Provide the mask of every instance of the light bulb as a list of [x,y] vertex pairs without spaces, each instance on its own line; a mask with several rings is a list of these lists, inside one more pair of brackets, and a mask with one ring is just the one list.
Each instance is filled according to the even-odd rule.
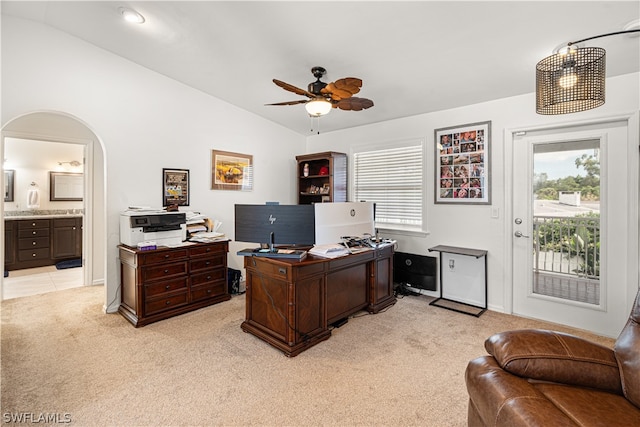
[[565,89],[569,89],[575,86],[577,82],[578,79],[576,74],[572,71],[566,71],[563,75],[563,76],[559,78],[558,83],[561,87]]

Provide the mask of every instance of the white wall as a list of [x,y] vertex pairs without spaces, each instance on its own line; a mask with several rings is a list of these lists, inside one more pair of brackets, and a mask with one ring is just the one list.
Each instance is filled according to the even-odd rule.
[[[119,213],[131,205],[162,206],[162,167],[189,169],[191,182],[191,210],[201,212],[223,222],[222,230],[233,238],[233,204],[238,203],[262,203],[266,201],[295,202],[294,175],[295,156],[304,153],[304,137],[275,124],[93,46],[78,39],[37,23],[2,15],[2,125],[27,112],[47,110],[65,112],[88,124],[104,145],[106,185],[106,300],[110,311],[117,309],[119,272],[117,249],[119,242]],[[210,190],[210,152],[215,149],[254,155],[254,189],[250,192]],[[235,255],[239,244],[231,243],[229,266],[239,269],[243,260]]]
[[[118,269],[116,248],[119,242],[118,214],[129,205],[161,206],[161,169],[165,167],[191,170],[191,210],[199,211],[223,221],[223,230],[233,237],[233,204],[238,203],[262,203],[266,201],[295,202],[295,155],[332,150],[349,153],[352,147],[360,144],[390,142],[418,137],[427,140],[426,203],[426,236],[389,235],[399,240],[399,250],[426,255],[428,247],[441,244],[488,249],[489,308],[504,310],[510,275],[507,213],[510,199],[508,180],[511,166],[510,149],[504,145],[504,129],[583,120],[639,111],[639,73],[609,79],[607,83],[607,103],[599,109],[571,115],[550,117],[535,115],[533,94],[526,95],[313,136],[305,138],[270,122],[46,26],[12,17],[2,16],[2,125],[24,113],[45,110],[62,111],[86,122],[103,143],[106,181],[106,298],[112,311],[117,307]],[[492,206],[466,206],[434,205],[433,200],[433,129],[486,120],[492,120]],[[210,150],[214,148],[253,155],[255,167],[254,190],[250,192],[210,191]],[[231,243],[230,267],[240,269],[242,260],[235,255],[239,244]],[[499,210],[499,218],[491,218],[492,207]]]
[[[366,144],[389,143],[414,138],[421,138],[427,141],[426,181],[425,185],[426,209],[426,235],[385,234],[399,241],[398,251],[436,256],[438,253],[429,253],[428,248],[438,245],[447,245],[488,250],[488,308],[500,311],[508,310],[510,302],[510,223],[510,190],[511,150],[505,146],[505,130],[510,130],[545,125],[568,123],[636,112],[640,109],[640,74],[636,73],[607,79],[607,100],[604,106],[594,110],[561,116],[543,116],[535,114],[535,93],[447,110],[425,114],[329,133],[310,136],[307,140],[307,152],[316,152],[334,150],[349,154],[354,147]],[[491,137],[491,177],[492,205],[469,206],[434,204],[434,129],[490,120],[492,122]],[[492,209],[498,209],[499,218],[492,218]],[[531,70],[533,82],[536,70]],[[620,191],[626,191],[626,187],[621,186]],[[634,130],[637,138],[638,131],[637,126]],[[637,276],[634,280],[637,290]]]

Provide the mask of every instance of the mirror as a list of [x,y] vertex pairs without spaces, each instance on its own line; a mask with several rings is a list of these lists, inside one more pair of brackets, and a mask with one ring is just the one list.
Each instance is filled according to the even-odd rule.
[[5,170],[4,173],[4,202],[14,202],[14,176],[15,170]]
[[84,185],[82,173],[58,172],[54,172],[50,171],[50,201],[83,201],[83,187]]

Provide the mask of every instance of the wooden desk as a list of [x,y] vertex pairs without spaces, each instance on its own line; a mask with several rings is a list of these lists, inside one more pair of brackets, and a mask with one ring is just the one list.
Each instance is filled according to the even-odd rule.
[[282,351],[288,356],[294,356],[320,342],[329,338],[331,334],[330,326],[363,309],[374,314],[396,302],[393,292],[393,245],[382,248],[333,259],[320,258],[309,255],[303,261],[249,256],[245,257],[244,264],[246,271],[246,319],[241,326],[242,330],[252,334]]

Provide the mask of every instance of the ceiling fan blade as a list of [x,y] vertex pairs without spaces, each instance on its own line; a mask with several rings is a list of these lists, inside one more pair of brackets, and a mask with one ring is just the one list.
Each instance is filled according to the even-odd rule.
[[373,101],[365,98],[353,97],[341,100],[333,104],[333,108],[338,108],[342,110],[360,111],[364,109],[368,109],[374,105]]
[[265,105],[269,106],[273,106],[292,105],[303,104],[309,102],[306,100],[299,100],[297,101],[289,101],[276,103],[266,104]]
[[275,79],[273,79],[273,82],[278,86],[288,91],[311,98],[315,98],[316,95],[315,95],[308,91],[294,86],[285,82]]
[[333,100],[339,100],[351,97],[353,95],[359,92],[362,85],[362,80],[358,78],[347,77],[328,84],[321,91],[322,93],[330,95]]

